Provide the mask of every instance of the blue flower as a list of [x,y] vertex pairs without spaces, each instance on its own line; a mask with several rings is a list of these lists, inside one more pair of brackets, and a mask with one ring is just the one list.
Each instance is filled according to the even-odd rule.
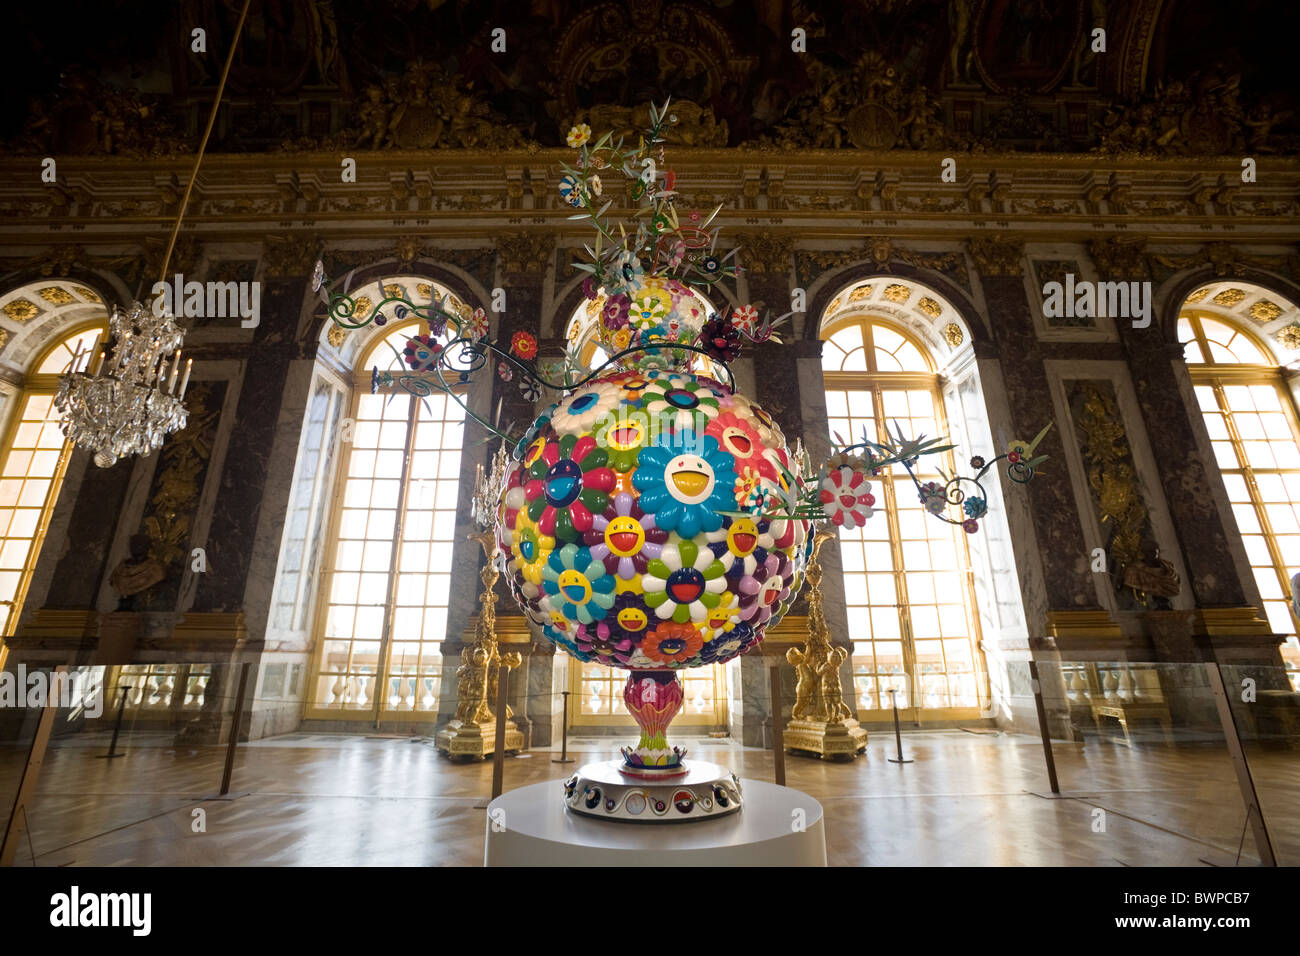
[[986,500],[980,497],[973,496],[966,498],[963,507],[966,515],[970,518],[977,519],[983,516],[987,511],[987,505]]
[[668,531],[676,531],[680,537],[690,539],[702,532],[712,532],[721,527],[723,518],[719,511],[736,509],[734,487],[736,479],[733,456],[721,450],[718,442],[713,436],[697,435],[693,429],[685,428],[665,434],[661,432],[653,445],[643,449],[638,456],[638,466],[633,476],[633,485],[640,492],[639,505],[645,513],[655,515],[656,527]]
[[552,608],[557,609],[567,621],[588,624],[604,618],[614,602],[615,578],[608,573],[603,561],[593,558],[589,549],[570,543],[552,553],[542,573],[542,586],[550,601]]

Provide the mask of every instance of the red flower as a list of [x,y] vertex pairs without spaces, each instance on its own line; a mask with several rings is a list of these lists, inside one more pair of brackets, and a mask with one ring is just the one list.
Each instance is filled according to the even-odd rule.
[[518,331],[513,334],[511,341],[511,352],[521,359],[530,360],[536,357],[538,350],[538,344],[536,338],[530,333],[523,331]]

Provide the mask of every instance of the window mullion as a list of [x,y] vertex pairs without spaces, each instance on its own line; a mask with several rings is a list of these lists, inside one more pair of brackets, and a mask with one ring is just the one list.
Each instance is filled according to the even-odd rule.
[[388,695],[388,672],[391,660],[391,639],[395,623],[399,560],[409,491],[409,470],[413,455],[419,403],[413,394],[408,400],[407,430],[398,489],[384,616],[379,651],[377,657],[378,669],[373,717],[378,722]]

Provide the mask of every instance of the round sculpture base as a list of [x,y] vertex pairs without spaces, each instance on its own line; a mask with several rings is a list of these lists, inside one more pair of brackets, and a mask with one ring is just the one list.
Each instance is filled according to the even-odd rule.
[[722,817],[740,811],[743,801],[740,782],[733,772],[719,765],[703,761],[691,760],[684,765],[684,772],[665,780],[624,773],[621,759],[585,765],[564,783],[564,801],[566,808],[575,813],[599,819],[647,823],[679,823]]

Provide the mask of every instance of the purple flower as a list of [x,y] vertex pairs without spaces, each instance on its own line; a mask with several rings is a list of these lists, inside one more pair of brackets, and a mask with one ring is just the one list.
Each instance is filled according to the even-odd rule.
[[630,305],[630,300],[626,295],[618,294],[609,297],[602,312],[602,320],[606,328],[612,331],[622,328],[627,325]]

